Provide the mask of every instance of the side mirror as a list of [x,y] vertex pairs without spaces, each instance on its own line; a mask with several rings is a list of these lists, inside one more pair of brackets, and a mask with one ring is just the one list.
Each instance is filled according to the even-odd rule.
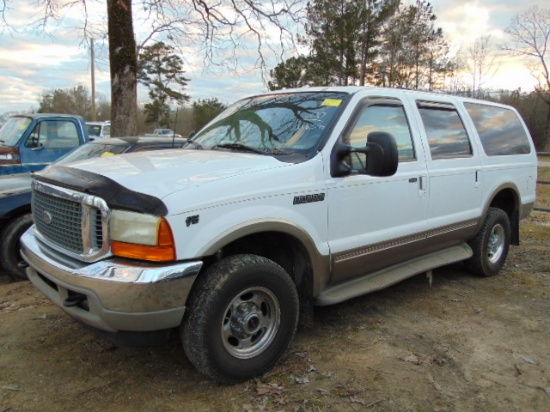
[[366,169],[358,170],[359,174],[381,177],[392,176],[397,171],[398,163],[398,156],[397,145],[395,139],[391,134],[384,132],[370,132],[367,137],[367,142],[365,148],[355,148],[343,143],[339,143],[335,146],[331,155],[331,175],[334,177],[340,177],[349,175],[352,171],[351,166],[346,159],[353,153],[358,153],[365,154],[366,158]]

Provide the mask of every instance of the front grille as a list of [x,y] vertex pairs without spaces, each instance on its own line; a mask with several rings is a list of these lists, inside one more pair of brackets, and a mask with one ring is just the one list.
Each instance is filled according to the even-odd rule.
[[[56,197],[36,191],[33,194],[32,206],[35,223],[39,232],[47,239],[51,242],[64,248],[72,252],[80,254],[84,252],[82,233],[82,218],[81,205],[76,202]],[[45,217],[47,213],[52,217]]]
[[83,261],[95,261],[109,253],[108,219],[110,215],[110,211],[105,201],[101,198],[39,182],[35,180],[33,186],[32,206],[33,216],[39,239],[50,246],[65,254]]
[[93,249],[99,249],[102,247],[103,241],[102,217],[100,209],[93,209],[91,217],[92,219],[92,245],[91,245]]

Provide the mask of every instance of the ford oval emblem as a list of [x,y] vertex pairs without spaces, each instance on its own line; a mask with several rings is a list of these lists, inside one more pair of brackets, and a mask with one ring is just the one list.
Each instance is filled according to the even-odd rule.
[[51,224],[52,220],[52,216],[48,211],[44,211],[42,215],[42,220],[44,223],[48,225]]

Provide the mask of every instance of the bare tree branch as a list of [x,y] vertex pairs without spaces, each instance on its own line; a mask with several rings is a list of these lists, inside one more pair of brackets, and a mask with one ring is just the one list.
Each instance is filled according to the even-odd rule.
[[550,105],[550,69],[548,59],[550,36],[550,9],[541,9],[536,5],[525,12],[516,16],[506,31],[512,38],[512,44],[503,46],[504,50],[510,51],[513,55],[533,58],[537,61],[538,69],[532,71],[539,84],[537,91],[547,104]]

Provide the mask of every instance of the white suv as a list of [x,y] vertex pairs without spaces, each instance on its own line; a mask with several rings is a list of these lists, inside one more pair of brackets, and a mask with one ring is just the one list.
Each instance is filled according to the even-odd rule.
[[102,158],[49,169],[35,176],[33,195],[34,226],[22,237],[22,255],[29,264],[28,277],[45,295],[73,317],[119,341],[165,339],[173,328],[179,328],[184,349],[191,362],[202,372],[222,382],[238,382],[264,373],[275,364],[292,340],[300,312],[307,313],[315,305],[329,305],[394,284],[403,279],[453,262],[464,261],[471,272],[481,276],[495,275],[505,262],[509,245],[519,243],[519,223],[534,207],[537,169],[536,154],[527,130],[516,110],[503,105],[443,95],[391,89],[344,87],[289,90],[243,99],[232,106],[197,133],[185,149]]

